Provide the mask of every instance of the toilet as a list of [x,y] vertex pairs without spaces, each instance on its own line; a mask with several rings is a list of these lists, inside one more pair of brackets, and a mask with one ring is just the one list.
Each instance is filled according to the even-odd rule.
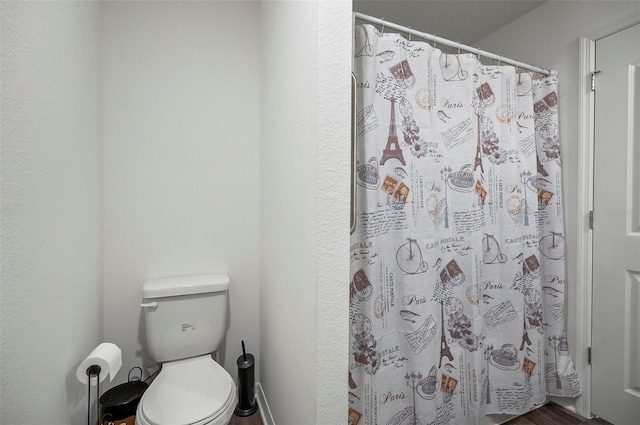
[[227,425],[232,418],[237,401],[236,386],[232,377],[211,356],[216,351],[226,332],[227,296],[230,281],[228,276],[223,274],[211,274],[154,279],[145,282],[142,289],[146,336],[149,353],[161,366],[161,370],[143,395],[137,408],[135,424],[143,425]]

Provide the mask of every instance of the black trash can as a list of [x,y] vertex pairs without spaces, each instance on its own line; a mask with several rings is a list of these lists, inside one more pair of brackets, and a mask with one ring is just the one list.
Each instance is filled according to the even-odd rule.
[[130,381],[114,387],[109,390],[102,395],[99,400],[100,406],[100,425],[134,425],[137,406],[144,392],[148,387],[147,383],[140,381]]

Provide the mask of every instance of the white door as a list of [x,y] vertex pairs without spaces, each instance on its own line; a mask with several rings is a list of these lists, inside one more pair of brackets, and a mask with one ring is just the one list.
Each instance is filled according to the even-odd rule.
[[596,69],[600,71],[595,81],[595,147],[593,261],[592,384],[592,413],[616,425],[639,424],[640,420],[640,24],[596,41]]

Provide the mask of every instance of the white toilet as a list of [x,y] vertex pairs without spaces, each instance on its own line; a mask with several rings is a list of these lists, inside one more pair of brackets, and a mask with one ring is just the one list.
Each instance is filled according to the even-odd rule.
[[232,378],[223,367],[213,360],[211,353],[216,351],[226,332],[227,294],[229,286],[229,276],[222,274],[214,274],[153,279],[143,285],[143,304],[148,348],[152,357],[161,364],[161,371],[142,396],[136,412],[136,425],[227,425],[230,421],[237,402],[236,387]]

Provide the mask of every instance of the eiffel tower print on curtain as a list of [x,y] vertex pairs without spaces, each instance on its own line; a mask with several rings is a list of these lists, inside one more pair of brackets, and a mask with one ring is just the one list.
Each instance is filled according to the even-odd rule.
[[380,165],[384,165],[387,160],[393,158],[398,159],[402,165],[406,165],[405,159],[404,159],[401,148],[398,142],[398,138],[396,133],[395,114],[395,98],[391,97],[390,99],[391,105],[390,123],[389,130],[389,134],[386,146],[383,151],[382,157],[380,161]]

